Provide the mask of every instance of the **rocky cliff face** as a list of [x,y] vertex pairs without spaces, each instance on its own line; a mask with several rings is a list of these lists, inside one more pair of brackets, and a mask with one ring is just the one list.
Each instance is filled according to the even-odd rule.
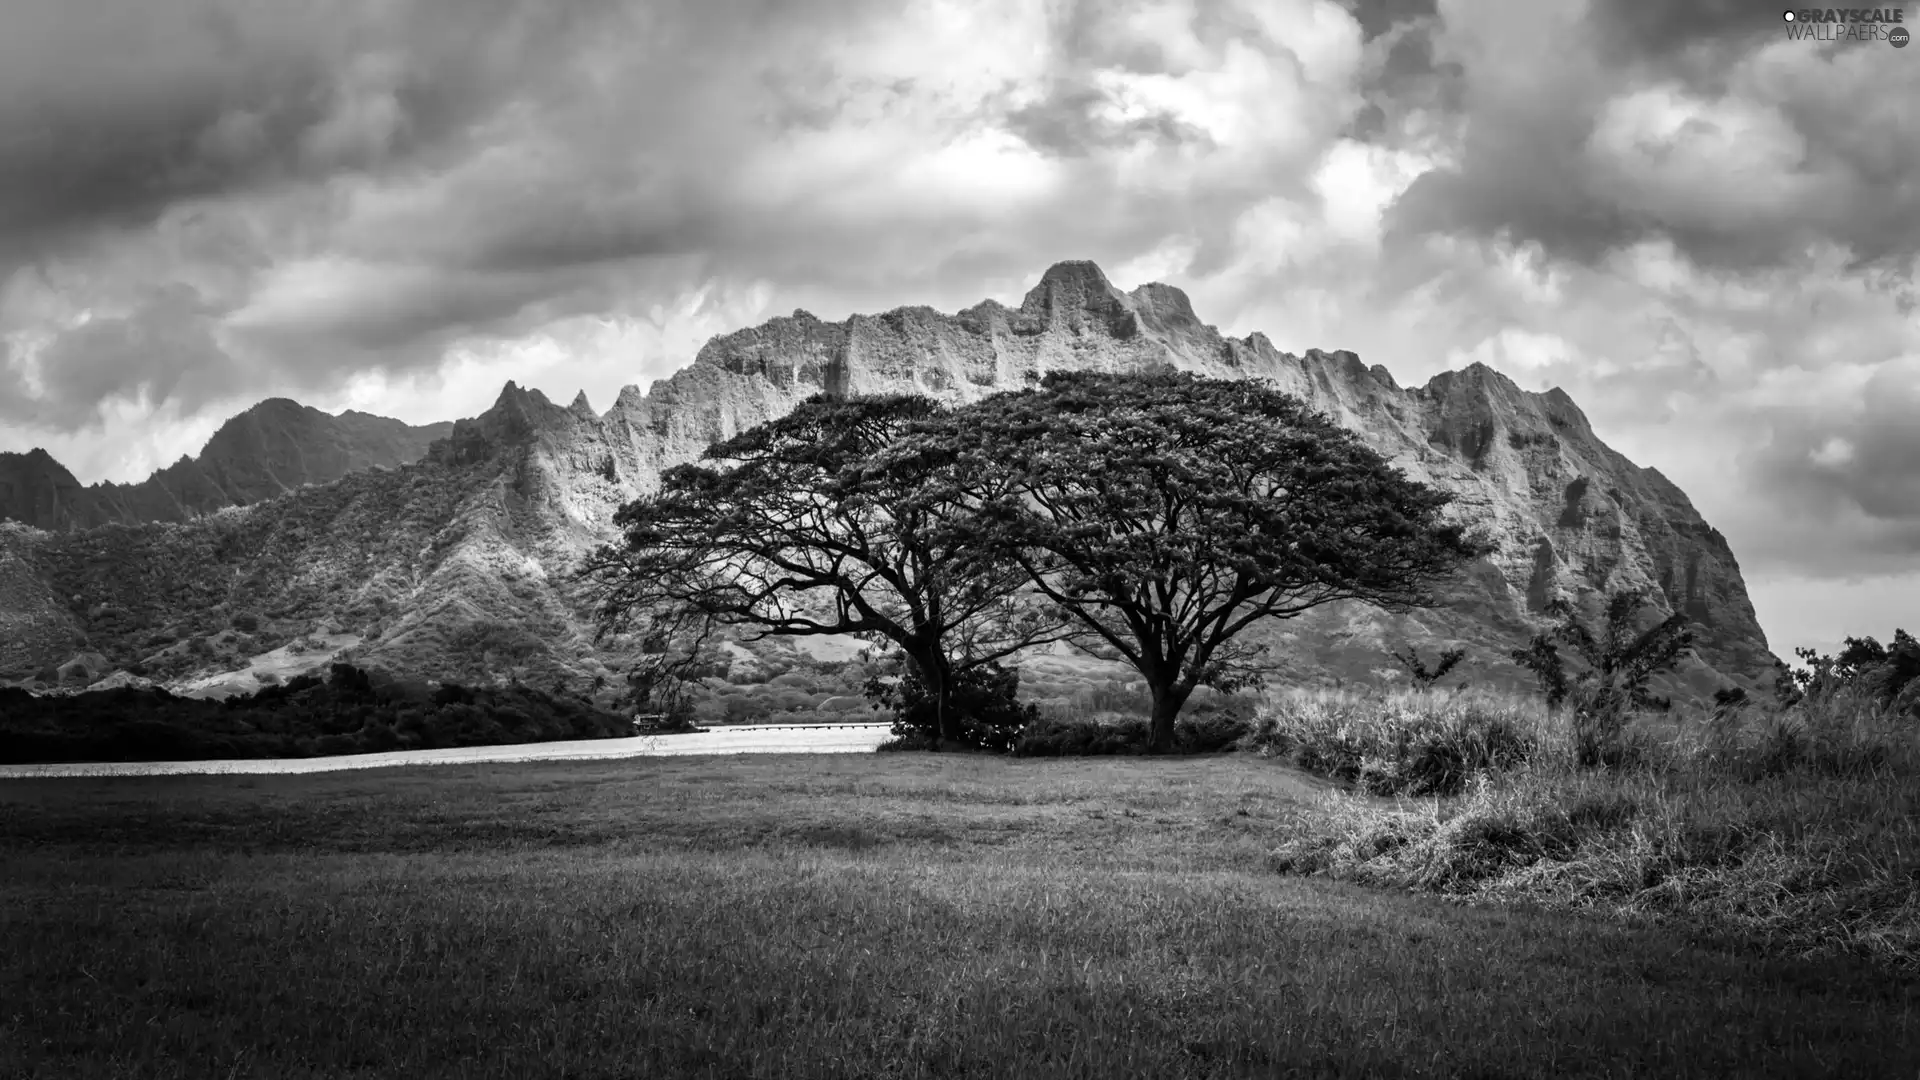
[[[613,509],[656,488],[660,472],[816,393],[920,392],[950,402],[968,402],[1054,369],[1122,371],[1166,365],[1213,376],[1268,378],[1351,428],[1411,476],[1457,492],[1459,511],[1492,527],[1501,550],[1460,577],[1444,608],[1397,617],[1342,604],[1264,630],[1278,676],[1289,681],[1378,680],[1394,675],[1388,648],[1465,646],[1481,681],[1525,682],[1506,654],[1542,624],[1542,610],[1558,596],[1590,604],[1606,590],[1649,589],[1658,608],[1685,610],[1700,626],[1699,656],[1672,688],[1701,694],[1731,682],[1762,690],[1773,662],[1728,546],[1668,480],[1606,448],[1565,393],[1532,394],[1480,364],[1409,389],[1347,352],[1279,353],[1261,333],[1235,340],[1200,322],[1181,290],[1159,283],[1119,292],[1091,262],[1053,266],[1016,309],[989,301],[952,315],[914,307],[827,324],[803,311],[709,341],[690,365],[644,394],[631,385],[599,416],[581,396],[565,407],[510,382],[486,414],[455,423],[416,465],[363,474],[177,528],[164,541],[117,529],[111,538],[0,531],[13,563],[0,562],[0,585],[38,597],[39,657],[77,648],[61,634],[124,661],[102,643],[207,633],[244,608],[289,633],[324,624],[364,637],[363,658],[428,674],[469,677],[508,662],[541,676],[581,677],[619,662],[591,645],[582,599],[566,579],[579,554],[610,536]],[[196,586],[168,582],[164,549],[199,551],[207,569]],[[147,574],[90,575],[87,568],[117,557],[149,568]],[[241,489],[263,491],[288,464],[271,459]],[[140,598],[158,589],[182,598],[170,607]],[[105,635],[109,614],[145,607]]]
[[40,448],[24,453],[0,453],[0,517],[56,532],[90,528],[109,523],[177,522],[227,507],[245,505],[281,495],[304,485],[332,482],[352,472],[374,467],[394,467],[420,459],[433,441],[452,430],[448,422],[416,427],[392,419],[349,410],[338,417],[281,397],[261,402],[223,424],[195,459],[184,458],[138,483],[81,485],[66,468]]

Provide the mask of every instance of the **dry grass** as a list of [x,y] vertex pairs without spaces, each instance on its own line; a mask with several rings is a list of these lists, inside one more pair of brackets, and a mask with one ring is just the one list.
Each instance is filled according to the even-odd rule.
[[1920,968],[1920,729],[1879,709],[1863,694],[1817,696],[1787,710],[1687,711],[1636,717],[1608,750],[1606,767],[1581,767],[1568,721],[1527,700],[1407,694],[1382,699],[1330,694],[1285,696],[1267,702],[1249,746],[1357,782],[1358,790],[1324,797],[1307,831],[1275,849],[1275,868],[1484,901],[1523,902],[1683,921],[1798,954],[1849,953]]

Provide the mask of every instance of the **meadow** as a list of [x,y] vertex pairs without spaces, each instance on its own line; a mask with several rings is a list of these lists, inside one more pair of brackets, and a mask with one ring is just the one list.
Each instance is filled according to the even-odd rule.
[[1032,758],[962,754],[643,759],[250,778],[12,781],[0,790],[0,1076],[837,1077],[1526,1077],[1909,1076],[1920,1059],[1920,981],[1895,965],[1845,951],[1800,955],[1669,919],[1473,902],[1278,870],[1276,854],[1365,813],[1409,813],[1409,801],[1313,777],[1293,765],[1276,721],[1251,752],[1183,757]]

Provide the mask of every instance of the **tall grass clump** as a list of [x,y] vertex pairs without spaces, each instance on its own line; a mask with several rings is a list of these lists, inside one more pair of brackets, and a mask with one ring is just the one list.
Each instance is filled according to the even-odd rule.
[[1308,771],[1346,781],[1370,795],[1430,796],[1459,794],[1477,772],[1518,767],[1537,752],[1548,721],[1545,708],[1523,697],[1484,690],[1401,690],[1380,694],[1319,690],[1272,693],[1261,703],[1242,747],[1267,756],[1279,756]]
[[[1728,693],[1713,705],[1621,710],[1617,727],[1600,742],[1573,708],[1511,702],[1506,713],[1407,695],[1372,700],[1355,695],[1303,696],[1271,706],[1258,737],[1306,767],[1354,781],[1354,790],[1332,793],[1272,855],[1274,869],[1433,892],[1466,900],[1530,903],[1642,918],[1673,919],[1802,955],[1836,951],[1874,956],[1903,967],[1920,968],[1920,727],[1871,685],[1819,684],[1790,703],[1765,706]],[[1453,766],[1473,759],[1485,768]]]

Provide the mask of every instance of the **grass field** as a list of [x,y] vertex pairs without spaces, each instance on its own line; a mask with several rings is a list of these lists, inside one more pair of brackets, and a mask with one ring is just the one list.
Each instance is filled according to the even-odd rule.
[[1273,1076],[1473,1077],[1906,1076],[1920,1063],[1920,982],[1855,960],[1789,960],[1618,920],[1489,907],[1273,873],[1269,856],[1325,785],[1252,754],[1189,759],[1025,760],[958,755],[642,759],[258,778],[194,777],[0,782],[0,1077],[158,1077],[1126,1077]]

